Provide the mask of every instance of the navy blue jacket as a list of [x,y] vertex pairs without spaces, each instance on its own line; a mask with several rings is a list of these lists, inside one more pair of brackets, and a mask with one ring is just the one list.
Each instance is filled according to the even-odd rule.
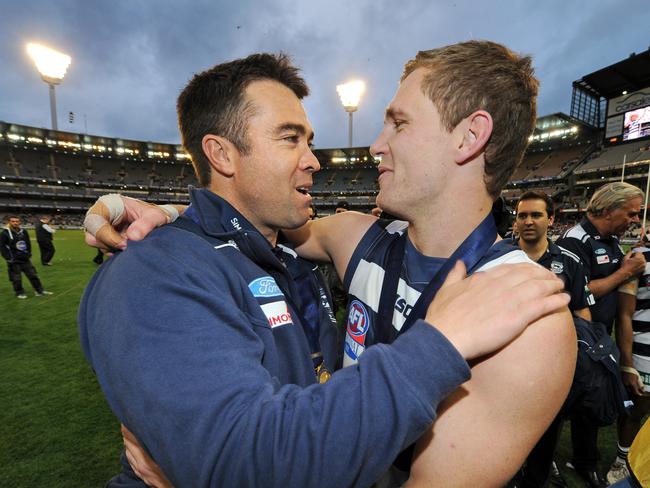
[[17,232],[13,231],[8,227],[0,232],[0,252],[4,258],[9,263],[29,262],[31,255],[31,243],[27,230],[22,228]]
[[[624,258],[624,254],[617,236],[602,237],[586,215],[580,223],[569,229],[557,240],[556,244],[576,254],[580,259],[589,282],[595,280],[608,277],[619,269]],[[590,306],[592,320],[605,324],[609,333],[611,333],[616,314],[617,300],[617,290],[614,289],[608,293],[597,298],[594,305]]]
[[[232,486],[325,487],[369,486],[388,468],[398,453],[422,434],[433,422],[438,402],[471,376],[467,363],[437,330],[421,321],[391,345],[380,345],[370,348],[356,365],[337,371],[325,385],[316,382],[309,346],[296,306],[295,287],[284,287],[281,297],[275,288],[247,281],[252,276],[264,278],[277,273],[280,265],[270,244],[225,201],[204,189],[191,191],[192,208],[203,232],[225,243],[215,246],[199,235],[171,225],[155,230],[145,241],[129,243],[128,250],[111,258],[98,270],[85,291],[79,313],[81,344],[114,413],[138,438],[176,487]],[[278,313],[278,302],[287,303],[285,312]]]

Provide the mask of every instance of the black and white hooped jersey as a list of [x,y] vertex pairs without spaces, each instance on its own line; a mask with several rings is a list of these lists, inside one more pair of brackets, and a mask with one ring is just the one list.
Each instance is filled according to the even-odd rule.
[[[343,285],[349,294],[346,325],[346,334],[344,350],[344,366],[355,363],[365,349],[376,342],[376,331],[380,298],[388,254],[392,242],[406,231],[408,223],[403,221],[393,221],[379,220],[366,233],[355,250],[346,271]],[[410,312],[426,286],[444,264],[447,259],[423,256],[407,238],[396,296],[392,324],[396,332],[401,330]],[[531,262],[523,251],[515,247],[508,241],[500,241],[492,246],[478,264],[477,271],[484,271],[499,264]]]
[[634,252],[642,252],[647,261],[645,269],[642,275],[636,281],[624,283],[617,291],[636,295],[636,304],[634,313],[632,318],[633,340],[632,349],[634,366],[640,374],[645,385],[645,391],[650,392],[650,248],[644,247],[634,249]]

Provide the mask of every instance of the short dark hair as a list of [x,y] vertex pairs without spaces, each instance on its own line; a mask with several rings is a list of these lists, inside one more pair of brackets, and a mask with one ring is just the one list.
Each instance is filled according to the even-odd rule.
[[338,201],[335,208],[338,208],[349,209],[349,203],[346,201]]
[[515,208],[518,213],[518,207],[520,202],[527,200],[541,200],[545,202],[546,206],[547,215],[550,219],[550,217],[554,216],[554,211],[555,209],[553,199],[545,193],[540,191],[527,191],[521,195],[518,200]]
[[309,94],[309,90],[297,67],[293,66],[288,56],[284,54],[259,53],[243,58],[220,64],[195,75],[181,93],[177,101],[178,122],[184,148],[190,155],[200,186],[209,186],[211,175],[210,164],[202,149],[202,139],[207,134],[222,136],[231,142],[242,154],[247,154],[250,149],[249,142],[246,134],[249,117],[255,113],[255,107],[244,98],[244,91],[251,82],[263,80],[274,80],[288,87],[300,100]]

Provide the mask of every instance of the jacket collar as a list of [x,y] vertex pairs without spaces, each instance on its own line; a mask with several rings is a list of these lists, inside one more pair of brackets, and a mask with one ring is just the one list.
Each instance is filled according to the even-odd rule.
[[597,240],[608,241],[612,240],[617,241],[619,240],[618,236],[611,235],[609,236],[604,236],[600,234],[598,230],[594,225],[588,218],[587,216],[584,216],[580,223],[583,229],[593,238]]
[[273,248],[271,244],[242,214],[223,198],[204,188],[190,188],[190,199],[191,203],[184,215],[199,225],[206,234],[225,242],[234,241],[240,251],[257,264],[263,267],[270,266],[285,273],[285,267],[283,263],[285,253],[284,248],[279,247]]

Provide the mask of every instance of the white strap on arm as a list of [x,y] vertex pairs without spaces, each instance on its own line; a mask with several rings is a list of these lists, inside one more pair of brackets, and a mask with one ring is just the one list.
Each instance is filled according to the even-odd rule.
[[177,209],[172,205],[167,204],[165,205],[159,205],[158,208],[167,214],[168,219],[168,223],[172,223],[173,222],[179,217],[179,213]]

